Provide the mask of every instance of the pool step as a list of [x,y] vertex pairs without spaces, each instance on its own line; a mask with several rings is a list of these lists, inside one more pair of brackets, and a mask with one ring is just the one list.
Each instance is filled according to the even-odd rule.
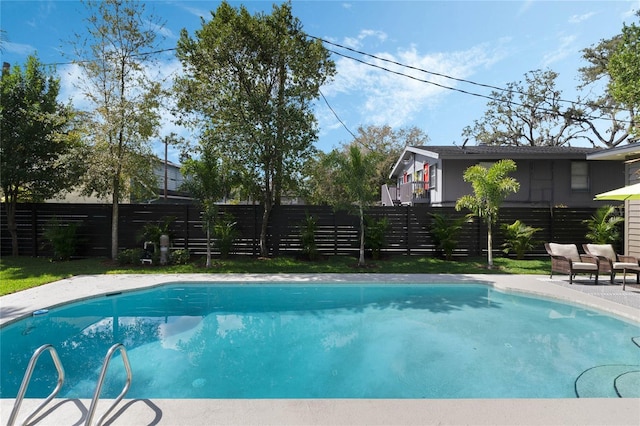
[[640,365],[621,365],[604,365],[591,368],[584,371],[575,381],[575,391],[578,398],[640,398]]

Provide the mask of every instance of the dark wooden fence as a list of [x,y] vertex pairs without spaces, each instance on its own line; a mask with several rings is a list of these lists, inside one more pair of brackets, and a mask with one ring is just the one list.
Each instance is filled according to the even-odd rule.
[[[111,205],[63,204],[19,204],[17,214],[19,254],[30,256],[50,256],[52,251],[44,245],[43,230],[55,219],[61,224],[74,223],[78,225],[79,241],[77,255],[81,257],[109,257],[111,244]],[[296,255],[301,251],[300,230],[307,213],[317,220],[316,242],[322,255],[356,255],[359,247],[357,216],[344,212],[335,212],[327,206],[276,206],[273,211],[268,240],[271,256]],[[120,206],[119,245],[121,249],[142,247],[141,232],[146,223],[160,223],[166,218],[173,218],[171,228],[174,248],[188,248],[193,255],[205,254],[205,241],[199,209],[195,205],[181,204],[124,204]],[[429,231],[432,220],[428,212],[438,212],[458,217],[464,214],[451,208],[432,208],[425,206],[407,207],[373,207],[366,214],[377,219],[386,217],[389,225],[383,254],[422,255],[436,255],[437,251]],[[594,208],[504,208],[500,209],[500,223],[511,223],[517,219],[542,230],[536,234],[537,246],[528,256],[545,256],[543,241],[580,244],[585,243],[586,226],[582,223],[596,212]],[[228,213],[233,216],[240,235],[232,249],[236,255],[259,256],[259,238],[263,207],[251,205],[220,205],[220,214]],[[487,240],[485,225],[476,219],[463,227],[455,256],[472,256],[486,254]],[[5,205],[0,208],[0,255],[11,255],[11,239],[7,229]],[[494,250],[498,255],[504,239],[498,225],[494,233]]]

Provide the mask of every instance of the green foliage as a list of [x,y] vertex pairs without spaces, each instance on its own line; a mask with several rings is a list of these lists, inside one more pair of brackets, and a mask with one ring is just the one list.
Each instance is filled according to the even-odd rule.
[[170,216],[165,218],[161,221],[156,223],[146,223],[144,226],[138,239],[140,242],[144,242],[149,241],[155,243],[155,249],[158,250],[160,246],[160,237],[163,235],[168,235],[171,242],[173,239],[172,223],[175,221],[175,217]]
[[119,266],[135,265],[140,265],[141,263],[140,259],[143,257],[143,250],[139,248],[134,249],[126,249],[119,251],[116,260]]
[[511,193],[516,193],[520,187],[519,183],[508,175],[516,170],[516,165],[514,161],[509,159],[504,159],[495,163],[488,169],[480,165],[474,165],[465,170],[463,177],[464,181],[471,183],[474,193],[473,195],[465,195],[457,200],[455,208],[458,210],[465,208],[471,210],[474,215],[482,218],[487,225],[488,231],[488,265],[491,269],[493,265],[492,246],[492,225],[497,221],[499,209],[505,198]]
[[458,243],[458,237],[463,225],[471,220],[472,215],[468,214],[464,216],[455,218],[441,213],[430,213],[433,221],[429,229],[436,245],[444,254],[445,259],[448,261],[452,260],[452,255]]
[[183,66],[184,74],[176,80],[175,90],[184,120],[206,135],[217,135],[220,154],[242,178],[241,185],[246,193],[256,197],[264,204],[264,215],[260,236],[261,256],[268,255],[267,230],[272,206],[279,204],[283,193],[296,192],[304,167],[315,152],[313,144],[318,134],[317,124],[312,110],[321,86],[335,74],[335,65],[321,41],[308,38],[299,20],[293,16],[291,2],[274,5],[271,14],[262,13],[251,15],[245,6],[233,7],[224,0],[209,20],[202,20],[202,28],[196,31],[194,39],[183,29],[177,45],[177,55]]
[[227,258],[239,234],[236,228],[237,223],[232,215],[227,213],[223,215],[223,217],[216,220],[213,230],[215,245],[219,250],[223,259]]
[[76,223],[61,224],[57,219],[54,219],[47,224],[43,233],[43,237],[47,246],[50,246],[53,250],[52,260],[57,261],[68,261],[75,254],[78,242],[77,233],[78,224]]
[[388,218],[384,217],[378,220],[369,217],[365,217],[365,248],[371,250],[372,256],[374,260],[380,259],[381,249],[385,244],[385,236],[389,226]]
[[[624,25],[621,38],[616,49],[609,60],[608,69],[611,79],[609,86],[609,90],[614,98],[630,109],[637,112],[640,107],[640,27],[635,24],[628,25]],[[640,126],[636,123],[634,130],[636,136],[640,137]],[[638,11],[636,16],[640,16],[640,11]]]
[[345,208],[352,211],[356,210],[360,219],[360,245],[358,266],[365,266],[365,234],[364,209],[378,199],[378,188],[372,180],[375,176],[375,153],[363,153],[356,145],[351,145],[346,153],[334,149],[325,159],[325,164],[332,173],[337,191],[333,194],[336,198],[331,199],[331,203],[337,208]]
[[171,265],[185,265],[189,264],[190,260],[190,253],[188,249],[179,249],[171,252],[170,261]]
[[619,225],[624,222],[624,217],[617,215],[615,207],[607,205],[597,209],[595,214],[591,218],[582,222],[587,225],[588,231],[585,236],[591,243],[598,244],[615,244],[620,238],[620,230]]
[[218,213],[218,208],[217,203],[229,192],[232,182],[230,176],[221,160],[217,155],[212,145],[207,145],[203,144],[201,147],[201,156],[197,159],[188,159],[184,161],[181,171],[185,179],[183,183],[182,188],[190,193],[198,202],[202,210],[203,229],[206,234],[206,242],[207,254],[206,267],[211,267],[211,235],[215,232],[216,220]]
[[302,253],[307,256],[309,260],[317,260],[319,256],[315,238],[316,231],[317,227],[317,223],[316,219],[307,212],[305,219],[302,223],[300,229],[300,234],[302,250]]
[[88,170],[83,183],[83,194],[112,200],[111,255],[115,260],[118,252],[118,205],[130,195],[135,195],[138,199],[152,197],[157,184],[153,170],[158,161],[151,149],[151,139],[156,136],[160,123],[160,107],[163,94],[160,79],[151,73],[156,56],[147,54],[158,49],[157,35],[161,34],[162,23],[152,15],[145,13],[145,3],[133,0],[86,1],[88,16],[85,29],[74,43],[74,55],[82,77],[76,80],[78,88],[89,106],[82,118],[85,136],[91,148],[91,156],[87,162]]
[[7,226],[12,239],[12,255],[18,255],[17,228],[15,221],[15,210],[17,202],[34,202],[53,197],[64,191],[70,190],[84,171],[82,143],[74,126],[74,113],[70,107],[57,102],[60,84],[58,79],[47,73],[44,67],[35,56],[28,56],[24,69],[17,65],[7,71],[3,70],[0,82],[0,189],[7,207]]
[[525,85],[520,82],[511,82],[506,84],[506,90],[492,91],[484,117],[475,121],[473,127],[467,126],[463,131],[463,135],[489,145],[557,146],[567,145],[570,141],[579,138],[583,132],[580,126],[584,119],[584,112],[571,106],[567,108],[561,101],[562,93],[555,87],[558,74],[551,70],[542,70],[538,69],[525,73]]
[[511,224],[503,224],[502,229],[505,235],[505,241],[503,245],[503,252],[507,254],[515,252],[517,259],[523,259],[525,252],[534,248],[536,243],[533,237],[535,233],[541,230],[541,228],[536,228],[526,225],[519,220],[517,220]]

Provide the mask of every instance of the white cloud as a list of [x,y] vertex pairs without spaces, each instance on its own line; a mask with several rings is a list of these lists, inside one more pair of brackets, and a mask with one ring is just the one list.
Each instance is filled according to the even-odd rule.
[[629,9],[623,13],[622,18],[626,20],[626,19],[635,17],[636,13],[640,10],[640,0],[631,3],[631,5]]
[[8,53],[16,54],[20,55],[25,56],[32,54],[36,52],[36,48],[30,45],[26,44],[14,43],[7,41],[3,43],[3,49]]
[[572,24],[577,24],[585,21],[591,18],[597,14],[594,12],[590,12],[585,14],[577,15],[573,15],[569,18],[568,22]]
[[521,16],[523,15],[533,6],[534,0],[526,0],[528,1],[524,1],[520,7],[517,13],[517,16]]
[[374,38],[383,43],[387,38],[387,34],[382,31],[372,30],[368,30],[364,29],[366,30],[361,30],[359,34],[355,37],[346,37],[343,42],[344,45],[348,47],[353,49],[357,49],[361,47],[365,39],[370,38]]
[[579,50],[575,46],[575,42],[577,38],[575,35],[560,36],[558,45],[556,49],[544,55],[542,65],[543,67],[547,67],[554,63],[559,61],[565,58]]
[[[425,108],[435,107],[442,98],[452,91],[447,88],[454,88],[462,84],[444,76],[449,76],[461,79],[467,79],[482,67],[488,67],[500,60],[504,54],[499,46],[493,49],[486,45],[479,45],[466,50],[456,52],[421,54],[414,45],[395,54],[385,52],[374,54],[380,59],[370,58],[362,58],[367,62],[386,69],[387,71],[345,58],[341,58],[336,61],[337,73],[334,81],[322,90],[329,99],[341,96],[340,105],[344,104],[342,98],[348,97],[355,110],[337,112],[343,120],[347,114],[351,119],[351,127],[367,124],[382,125],[387,124],[393,127],[401,127],[409,124],[416,118],[416,114]],[[334,117],[328,114],[320,118],[322,128],[336,126]],[[411,69],[390,63],[381,59],[388,60],[416,68]],[[419,70],[428,70],[432,73],[426,73]]]

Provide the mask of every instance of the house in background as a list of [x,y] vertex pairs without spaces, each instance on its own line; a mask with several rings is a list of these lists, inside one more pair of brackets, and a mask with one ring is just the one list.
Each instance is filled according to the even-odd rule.
[[[151,198],[145,199],[136,199],[133,197],[130,199],[123,202],[125,203],[184,203],[192,202],[192,197],[187,193],[180,190],[182,184],[184,179],[181,172],[179,164],[157,159],[154,168],[154,174],[157,185],[153,190],[154,194]],[[55,198],[47,200],[45,202],[62,203],[89,203],[93,204],[110,203],[111,199],[104,199],[94,196],[83,196],[79,188],[69,193],[64,194],[62,198]]]
[[[623,186],[640,183],[640,142],[630,144],[600,151],[589,154],[587,158],[590,162],[597,163],[602,162],[619,164],[623,167],[624,173],[624,182],[618,186]],[[640,200],[628,200],[624,202],[625,206],[625,240],[624,254],[631,256],[640,257]],[[599,201],[599,205],[611,204],[615,204],[615,201]]]
[[466,146],[410,146],[405,148],[389,174],[395,185],[383,185],[381,199],[383,205],[412,205],[423,204],[436,207],[452,207],[460,197],[473,192],[471,184],[463,181],[463,174],[468,167],[478,164],[489,166],[500,159],[513,159],[518,169],[512,175],[520,184],[520,191],[505,198],[504,206],[534,206],[597,207],[603,203],[594,201],[594,195],[625,185],[625,168],[622,163],[613,161],[589,161],[587,156],[604,150],[595,148],[524,146],[492,146],[488,145]]

